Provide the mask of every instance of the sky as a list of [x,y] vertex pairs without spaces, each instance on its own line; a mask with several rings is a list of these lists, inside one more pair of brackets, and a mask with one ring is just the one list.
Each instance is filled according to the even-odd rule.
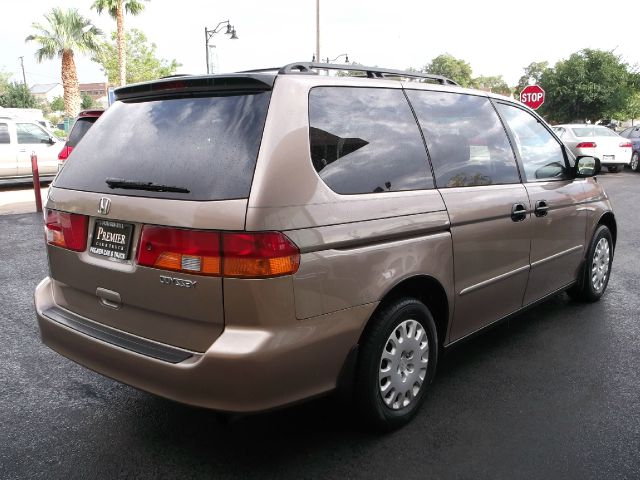
[[[474,1],[384,0],[320,0],[320,56],[332,58],[347,52],[350,60],[363,64],[398,69],[422,67],[440,53],[449,53],[468,62],[473,70],[473,75],[502,75],[510,85],[515,85],[528,64],[534,61],[556,62],[583,48],[611,49],[631,65],[640,64],[640,50],[637,40],[637,28],[632,28],[626,12],[610,3],[588,0],[539,0],[535,2]],[[296,61],[310,61],[315,50],[316,0],[150,0],[140,16],[126,16],[124,28],[139,27],[156,46],[158,56],[181,63],[178,73],[206,73],[205,38],[204,27],[214,28],[221,21],[228,20],[235,26],[239,40],[231,40],[221,32],[213,37],[219,71],[226,72],[255,68],[279,66]],[[20,59],[23,55],[28,84],[60,82],[60,60],[45,61],[39,65],[35,59],[36,44],[24,43],[33,22],[44,22],[43,16],[54,6],[77,9],[107,34],[115,29],[115,22],[105,12],[101,17],[90,8],[94,0],[0,0],[3,5],[0,21],[0,71],[13,73],[15,80],[21,80]],[[105,81],[105,77],[99,66],[86,57],[78,56],[76,61],[80,83]]]

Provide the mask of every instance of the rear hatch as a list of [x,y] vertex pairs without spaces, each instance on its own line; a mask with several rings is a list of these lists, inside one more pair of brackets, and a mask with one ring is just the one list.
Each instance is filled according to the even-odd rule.
[[54,282],[54,295],[57,305],[91,320],[153,340],[195,351],[205,351],[222,331],[224,324],[220,251],[223,236],[219,231],[240,231],[244,229],[246,209],[274,77],[264,75],[236,76],[218,77],[186,77],[124,87],[116,91],[118,101],[109,108],[73,151],[51,188],[47,205],[47,232],[50,275]]

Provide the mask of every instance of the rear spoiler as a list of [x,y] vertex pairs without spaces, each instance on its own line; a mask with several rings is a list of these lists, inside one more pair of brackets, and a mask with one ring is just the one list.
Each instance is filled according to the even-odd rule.
[[187,76],[171,77],[155,81],[133,84],[118,88],[114,91],[116,100],[125,100],[140,99],[152,97],[162,97],[179,95],[185,93],[194,94],[202,94],[218,92],[231,92],[246,93],[268,91],[272,89],[275,81],[275,75],[259,74],[229,74],[216,76]]

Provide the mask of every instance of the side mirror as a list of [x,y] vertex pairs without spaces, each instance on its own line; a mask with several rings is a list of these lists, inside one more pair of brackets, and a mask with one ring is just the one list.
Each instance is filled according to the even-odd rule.
[[50,145],[54,145],[56,142],[52,137],[47,138],[49,139],[43,139],[39,142],[41,143]]
[[595,157],[589,156],[578,156],[576,163],[576,177],[583,178],[587,177],[591,177],[599,173],[601,168],[601,164],[599,159]]

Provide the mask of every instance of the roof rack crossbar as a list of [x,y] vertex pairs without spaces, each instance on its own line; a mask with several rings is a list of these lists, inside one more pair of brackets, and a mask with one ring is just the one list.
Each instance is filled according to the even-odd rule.
[[284,66],[279,69],[265,69],[259,71],[271,71],[278,70],[278,74],[286,75],[287,74],[318,74],[313,70],[335,70],[364,72],[368,78],[376,78],[380,79],[390,77],[397,77],[414,78],[430,80],[443,85],[460,86],[455,81],[443,76],[433,74],[418,72],[414,72],[356,65],[333,64],[327,63],[301,62],[296,62]]

